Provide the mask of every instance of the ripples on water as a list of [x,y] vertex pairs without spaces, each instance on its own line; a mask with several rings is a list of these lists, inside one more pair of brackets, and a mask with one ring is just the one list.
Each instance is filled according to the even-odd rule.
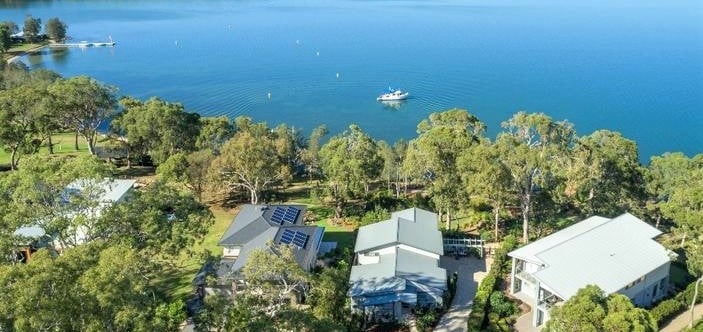
[[[577,4],[546,0],[512,1],[498,0],[487,4],[482,1],[308,1],[278,0],[261,2],[223,1],[144,1],[134,2],[98,0],[89,2],[45,1],[26,3],[20,8],[4,7],[2,16],[20,23],[28,12],[45,20],[57,16],[69,24],[69,32],[77,40],[99,41],[111,36],[119,43],[115,48],[70,49],[57,54],[47,51],[22,59],[31,66],[51,68],[67,76],[86,74],[119,87],[121,93],[146,98],[154,95],[183,103],[188,110],[207,115],[247,115],[274,125],[284,122],[307,131],[324,122],[334,134],[354,122],[377,138],[391,141],[414,136],[417,123],[431,113],[452,107],[467,108],[488,125],[490,136],[500,131],[500,123],[519,110],[547,113],[556,119],[573,121],[580,135],[603,128],[619,131],[638,142],[643,158],[666,151],[681,150],[689,154],[700,153],[703,140],[703,21],[703,4],[698,1],[661,2],[651,1],[582,1]],[[410,92],[412,98],[399,105],[382,105],[374,99],[390,85]]]

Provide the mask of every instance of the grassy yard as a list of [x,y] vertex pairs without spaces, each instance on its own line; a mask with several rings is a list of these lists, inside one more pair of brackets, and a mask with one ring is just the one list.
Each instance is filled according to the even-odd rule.
[[190,248],[190,252],[181,254],[179,258],[173,262],[173,266],[168,270],[163,273],[157,283],[163,285],[162,290],[166,292],[172,300],[179,299],[186,299],[193,293],[192,281],[195,276],[202,266],[204,262],[204,254],[207,250],[214,256],[221,256],[221,248],[217,246],[218,241],[226,229],[230,224],[237,210],[229,210],[214,206],[209,207],[215,218],[215,222],[211,227],[201,243],[199,243]]
[[11,58],[15,56],[23,55],[25,52],[43,47],[44,45],[42,44],[28,43],[24,43],[22,44],[16,45],[12,47],[6,52],[3,54],[2,59],[3,61],[7,61]]
[[[65,155],[88,154],[88,143],[80,136],[78,142],[79,148],[78,152],[75,149],[74,143],[75,141],[75,133],[61,133],[52,136],[52,141],[54,145],[54,155]],[[9,167],[11,157],[11,153],[3,149],[0,149],[0,165],[5,165]],[[40,147],[39,154],[48,155],[48,148],[45,143]],[[27,157],[24,155],[20,157]]]

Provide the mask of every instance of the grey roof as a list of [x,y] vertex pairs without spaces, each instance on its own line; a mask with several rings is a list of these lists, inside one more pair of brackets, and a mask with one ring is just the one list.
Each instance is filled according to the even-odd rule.
[[530,257],[545,267],[531,274],[538,280],[564,300],[574,295],[579,289],[589,284],[596,284],[607,293],[614,293],[660,266],[667,264],[670,260],[667,250],[652,238],[660,235],[660,231],[630,214],[627,213],[612,219],[592,217],[543,239],[509,253],[510,256],[519,258]]
[[395,244],[403,244],[440,255],[443,255],[443,249],[442,236],[437,227],[437,214],[428,211],[416,208],[412,208],[396,212],[391,215],[391,219],[373,224],[365,226],[359,228],[354,251],[359,252],[367,251]]
[[402,291],[408,287],[408,281],[439,290],[446,290],[446,270],[438,267],[438,260],[424,255],[400,248],[395,248],[392,253],[380,255],[378,263],[352,266],[350,277],[350,283],[349,296],[357,296]]
[[[243,268],[252,252],[257,249],[265,249],[269,243],[279,243],[283,230],[289,229],[308,234],[308,241],[305,248],[295,248],[295,259],[302,267],[307,269],[306,264],[316,258],[318,248],[324,232],[324,228],[316,226],[304,226],[303,217],[306,207],[302,205],[258,205],[246,204],[241,207],[239,212],[222,237],[218,244],[222,246],[241,246],[238,257],[229,267],[229,273],[236,274]],[[270,221],[271,216],[276,207],[295,207],[301,210],[294,223],[287,223],[280,224]]]
[[[218,245],[244,245],[269,228],[274,227],[282,227],[297,225],[303,225],[303,215],[306,208],[304,205],[260,205],[244,204],[241,208],[234,220],[230,225],[221,238]],[[270,221],[271,216],[275,208],[278,207],[295,207],[301,210],[294,224],[286,223],[279,225]]]

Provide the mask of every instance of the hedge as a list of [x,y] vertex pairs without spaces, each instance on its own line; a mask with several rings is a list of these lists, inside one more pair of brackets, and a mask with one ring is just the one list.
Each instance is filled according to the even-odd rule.
[[495,257],[491,269],[479,285],[473,302],[471,312],[468,321],[468,331],[480,331],[484,330],[490,310],[490,306],[488,304],[490,296],[497,286],[497,282],[510,265],[507,254],[516,247],[517,243],[516,238],[509,236],[504,239],[502,247],[496,251]]
[[[689,308],[695,292],[695,288],[696,280],[689,284],[684,291],[678,293],[672,298],[662,301],[650,310],[651,315],[657,322],[659,326],[663,326],[666,322]],[[698,299],[696,299],[696,303],[703,303],[703,283],[699,289]]]

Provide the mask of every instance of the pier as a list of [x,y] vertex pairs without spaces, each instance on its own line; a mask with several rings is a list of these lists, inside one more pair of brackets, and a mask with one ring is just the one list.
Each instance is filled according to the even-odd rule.
[[116,42],[109,40],[111,41],[103,42],[93,42],[81,41],[77,43],[54,43],[47,45],[50,47],[79,47],[83,48],[92,47],[112,47],[116,45]]

